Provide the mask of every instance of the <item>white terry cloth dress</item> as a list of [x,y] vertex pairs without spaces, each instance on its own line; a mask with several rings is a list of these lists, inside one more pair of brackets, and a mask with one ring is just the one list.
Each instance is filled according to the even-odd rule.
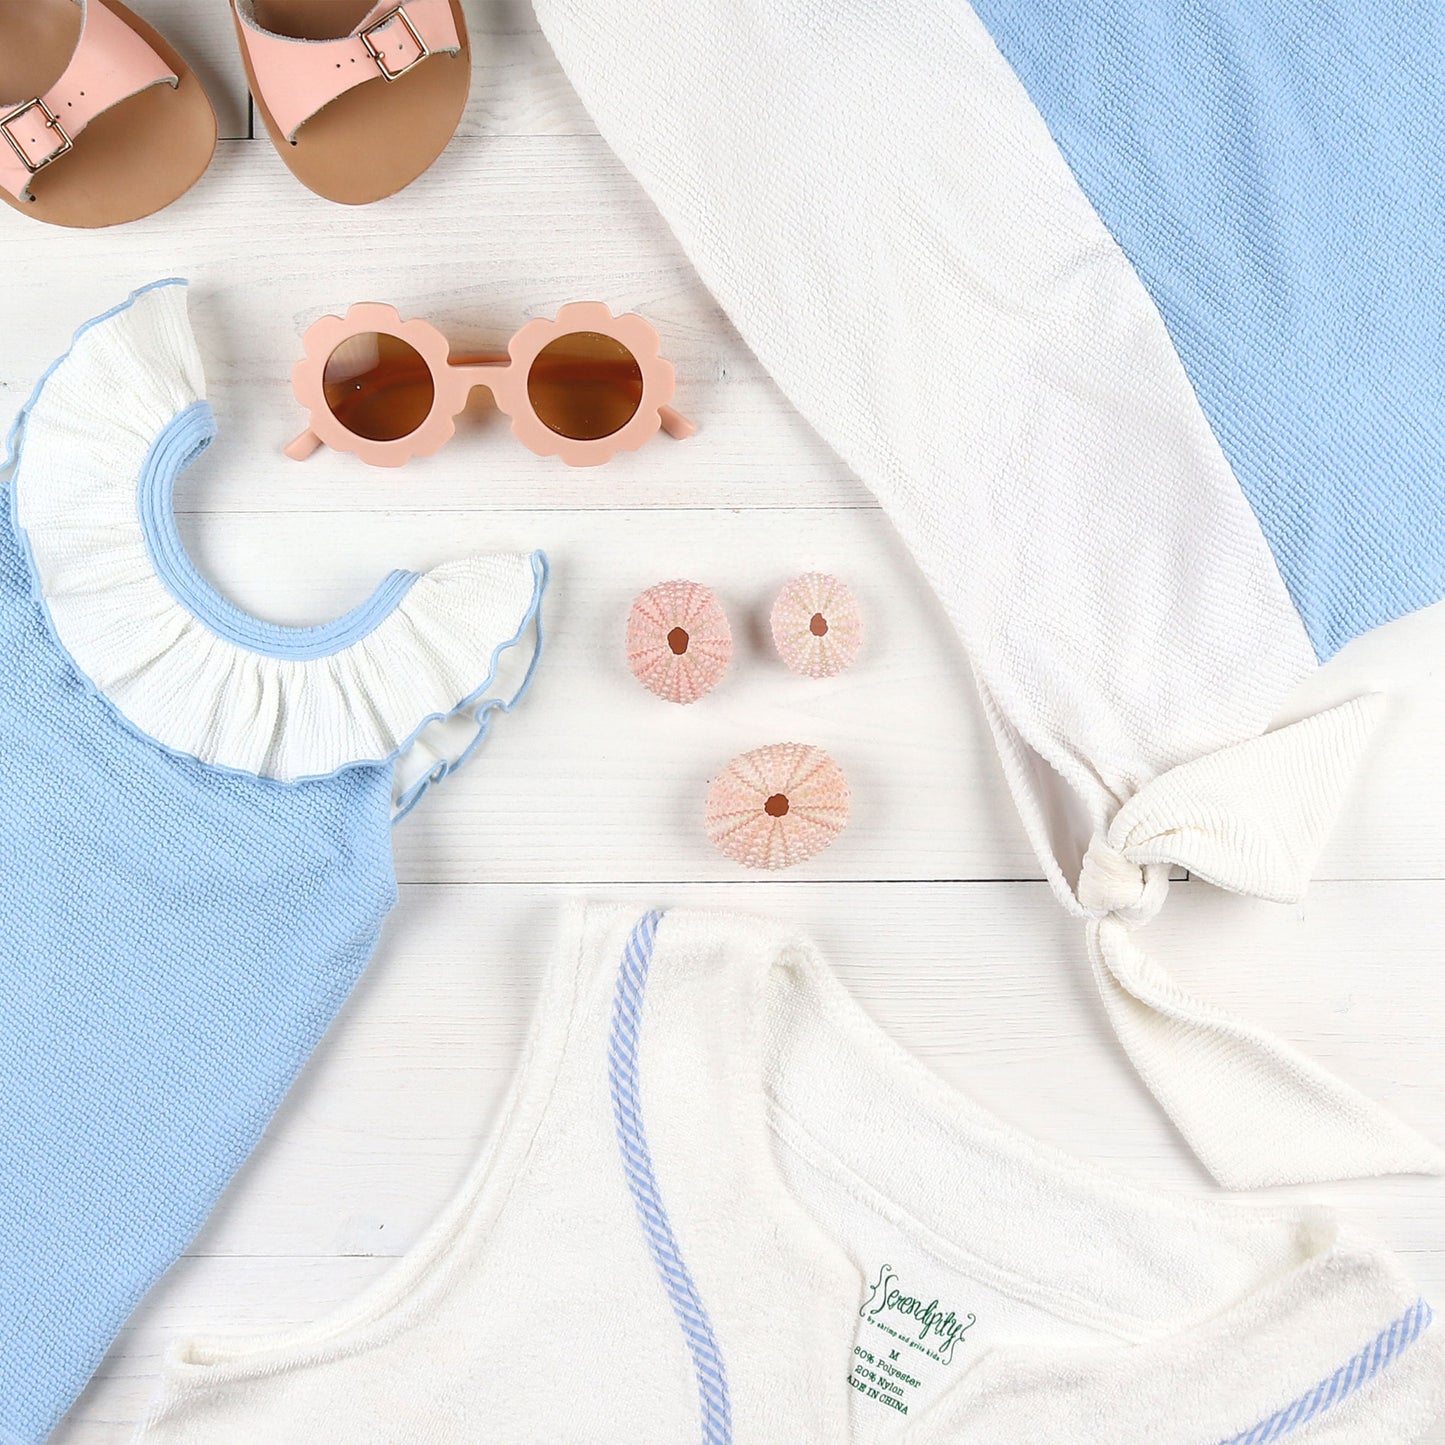
[[350,1309],[294,1334],[250,1340],[194,1339],[171,1350],[143,1445],[827,1445],[1220,1445],[1297,1438],[1307,1445],[1406,1445],[1429,1427],[1440,1404],[1445,1349],[1425,1304],[1388,1254],[1342,1230],[1327,1212],[1153,1196],[1033,1142],[963,1099],[881,1034],[845,993],[809,942],[781,926],[711,914],[594,908],[571,913],[498,1134],[452,1204],[414,1251]]

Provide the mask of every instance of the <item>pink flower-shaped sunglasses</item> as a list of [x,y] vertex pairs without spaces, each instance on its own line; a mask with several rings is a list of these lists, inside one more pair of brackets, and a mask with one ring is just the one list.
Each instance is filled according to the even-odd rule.
[[296,399],[309,411],[309,427],[286,448],[286,455],[301,461],[323,443],[377,466],[399,466],[413,457],[435,454],[455,433],[455,422],[476,386],[488,389],[520,442],[539,456],[556,456],[572,467],[596,465],[641,446],[661,428],[677,440],[692,436],[696,426],[669,405],[675,390],[674,368],[660,356],[657,332],[635,313],[616,316],[603,303],[585,302],[564,305],[554,320],[533,319],[513,336],[505,353],[452,357],[446,338],[426,320],[403,321],[394,307],[375,303],[354,304],[343,317],[324,316],[304,336],[305,356],[292,371]]

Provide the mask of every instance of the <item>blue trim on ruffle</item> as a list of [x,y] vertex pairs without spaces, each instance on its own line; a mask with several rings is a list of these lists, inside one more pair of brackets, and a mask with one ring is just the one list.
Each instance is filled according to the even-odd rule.
[[[90,330],[131,308],[143,295],[170,286],[187,286],[183,279],[169,278],[136,289],[122,303],[78,327],[66,352],[47,368],[9,430],[1,473],[13,468],[4,509],[29,573],[31,595],[53,644],[67,660],[82,686],[105,706],[117,723],[137,738],[171,756],[190,760],[224,775],[243,777],[281,788],[292,788],[333,778],[354,769],[392,767],[430,725],[473,708],[479,732],[457,759],[439,764],[395,803],[394,824],[410,811],[429,788],[467,762],[487,736],[493,714],[510,712],[528,692],[542,652],[541,606],[551,575],[546,555],[538,549],[531,554],[534,583],[532,597],[514,636],[494,647],[485,680],[451,708],[427,715],[394,750],[380,758],[351,760],[326,773],[286,780],[203,760],[187,750],[168,745],[138,727],[88,675],[61,640],[43,592],[30,541],[18,518],[18,485],[24,450],[24,425],[50,378],[73,352],[80,339]],[[485,695],[494,682],[503,653],[520,644],[535,625],[536,644],[521,686],[509,699],[487,699]],[[193,458],[199,446],[185,452],[184,437],[191,424],[177,430],[173,444],[181,458],[176,470]],[[339,622],[345,622],[376,603],[376,596]],[[319,629],[280,629],[284,632],[307,632]],[[386,579],[378,593],[385,591],[392,578]],[[391,578],[414,576],[394,572]],[[201,445],[209,444],[213,430]],[[270,626],[255,619],[256,626]],[[249,615],[234,609],[244,619]]]
[[74,331],[68,349],[48,367],[37,382],[30,396],[15,418],[7,434],[5,459],[0,464],[0,474],[19,464],[21,440],[24,424],[52,375],[70,358],[79,342],[89,331],[131,308],[143,296],[153,291],[173,286],[188,287],[186,279],[173,277],[153,282],[132,291],[126,300],[84,323]]
[[[516,635],[494,651],[487,679],[483,686],[449,713],[434,715],[412,734],[407,747],[432,723],[470,710],[478,728],[476,735],[455,759],[443,760],[396,801],[393,825],[410,812],[433,785],[442,781],[467,763],[486,739],[495,716],[508,714],[523,701],[531,686],[544,649],[544,631],[540,613],[541,603],[550,579],[550,568],[544,553],[537,551],[532,554],[535,581],[533,601]],[[531,658],[521,684],[509,699],[482,698],[495,678],[502,653],[520,643],[528,631],[535,626],[535,641]]]

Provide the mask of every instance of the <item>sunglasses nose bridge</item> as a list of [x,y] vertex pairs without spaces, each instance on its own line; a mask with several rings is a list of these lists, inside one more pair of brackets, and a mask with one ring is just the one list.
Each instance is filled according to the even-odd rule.
[[511,357],[507,352],[490,352],[455,356],[449,360],[447,382],[459,408],[465,406],[472,392],[478,388],[488,390],[499,405],[503,402],[507,379],[512,369]]

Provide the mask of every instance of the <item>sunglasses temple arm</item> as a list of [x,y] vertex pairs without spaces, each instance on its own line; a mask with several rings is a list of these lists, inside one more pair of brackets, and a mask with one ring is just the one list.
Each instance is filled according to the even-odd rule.
[[695,423],[670,406],[665,406],[660,409],[660,419],[662,427],[668,435],[678,440],[685,440],[694,435],[698,429]]
[[308,429],[300,434],[284,448],[284,454],[292,460],[303,461],[312,455],[321,445],[321,440],[314,431]]

